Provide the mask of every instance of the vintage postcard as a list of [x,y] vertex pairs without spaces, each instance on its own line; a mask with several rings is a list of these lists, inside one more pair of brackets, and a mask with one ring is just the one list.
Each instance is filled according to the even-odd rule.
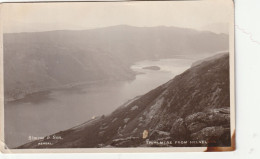
[[3,3],[0,5],[1,45],[0,64],[1,80],[1,151],[7,153],[40,152],[164,152],[187,151],[231,151],[235,149],[234,43],[234,8],[232,0],[198,0],[194,1],[152,1],[66,2]]

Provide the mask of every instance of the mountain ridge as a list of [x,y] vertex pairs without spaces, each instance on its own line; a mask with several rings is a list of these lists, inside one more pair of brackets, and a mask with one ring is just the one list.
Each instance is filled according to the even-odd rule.
[[172,27],[138,28],[132,27],[118,26],[107,28],[97,29],[82,31],[60,31],[33,33],[12,33],[4,34],[3,38],[4,44],[4,71],[5,101],[22,98],[26,95],[40,90],[44,90],[58,86],[83,82],[90,82],[102,80],[131,80],[135,78],[135,73],[129,68],[133,63],[139,61],[149,59],[171,58],[177,55],[190,56],[195,56],[205,54],[209,55],[216,52],[228,49],[228,36],[205,32],[195,31],[191,29],[176,28]]
[[121,24],[123,25],[114,25],[105,27],[101,27],[85,29],[68,29],[52,30],[43,31],[27,32],[14,32],[2,33],[5,34],[24,34],[29,33],[27,34],[34,33],[39,33],[56,32],[60,32],[58,31],[65,32],[79,32],[77,31],[81,32],[94,30],[101,29],[106,29],[120,27],[137,28],[149,29],[150,28],[165,28],[172,29],[170,28],[180,29],[184,29],[193,30],[197,32],[201,32],[210,33],[221,35],[228,35],[225,33],[216,33],[212,31],[204,30],[206,31],[200,30],[198,30],[190,28],[186,28],[174,26],[166,26],[162,25],[154,26],[137,26],[127,25]]
[[[70,129],[56,133],[54,136],[61,136],[61,140],[50,139],[46,138],[42,140],[36,141],[23,145],[17,148],[66,148],[109,147],[149,147],[154,146],[158,147],[207,146],[222,146],[220,147],[230,146],[230,106],[229,83],[229,54],[222,56],[217,56],[213,59],[210,59],[190,68],[166,83],[156,88],[141,96],[139,96],[127,102],[109,115],[98,117],[97,118]],[[49,145],[44,145],[44,143],[52,143]],[[185,143],[177,142],[179,141],[186,141]]]

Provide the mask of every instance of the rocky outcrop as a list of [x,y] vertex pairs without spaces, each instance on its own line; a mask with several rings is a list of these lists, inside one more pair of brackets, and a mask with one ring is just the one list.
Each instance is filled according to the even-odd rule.
[[[190,132],[195,132],[198,127],[202,128],[206,126],[215,126],[224,125],[222,126],[229,125],[230,123],[230,113],[229,108],[221,108],[217,109],[211,109],[204,112],[200,112],[190,115],[184,119]],[[201,125],[205,124],[204,125],[204,126]],[[197,123],[197,127],[196,125]]]
[[[204,141],[205,144],[198,143],[200,144],[195,143],[191,145],[188,143],[179,145],[174,143],[166,144],[168,146],[188,146],[186,145],[195,146],[206,146],[213,145],[211,146],[222,144],[230,140],[230,128],[229,124],[230,120],[230,115],[229,108],[222,108],[218,109],[214,109],[208,110],[204,112],[200,112],[190,115],[184,119],[179,117],[173,124],[169,132],[162,131],[158,130],[152,130],[148,138],[151,141],[157,141],[150,146],[160,145],[159,142],[172,141]],[[140,137],[128,137],[124,138],[114,139],[110,145],[116,147],[134,147],[139,144],[140,145],[144,145],[148,142]],[[148,146],[150,145],[145,145]]]
[[173,126],[171,129],[171,135],[173,139],[182,139],[180,140],[187,139],[196,141],[203,140],[210,142],[214,142],[210,144],[216,144],[216,142],[221,143],[228,141],[229,140],[222,136],[226,136],[230,138],[230,113],[229,108],[222,108],[218,109],[211,109],[204,112],[199,112],[188,116],[184,119],[180,118],[174,122]]

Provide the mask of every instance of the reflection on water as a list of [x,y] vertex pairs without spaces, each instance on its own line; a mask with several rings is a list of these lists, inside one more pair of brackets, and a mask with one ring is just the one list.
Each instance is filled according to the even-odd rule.
[[[93,116],[97,116],[110,113],[128,100],[145,93],[168,81],[178,74],[189,68],[193,60],[189,59],[162,59],[164,60],[152,61],[141,61],[130,67],[135,71],[144,73],[136,76],[135,80],[129,81],[122,81],[106,82],[90,84],[80,85],[69,88],[65,88],[42,92],[31,94],[20,100],[5,103],[5,141],[9,147],[14,147],[29,142],[29,136],[41,137],[67,129],[82,123],[88,120]],[[147,66],[159,66],[161,70],[153,70],[141,69]]]

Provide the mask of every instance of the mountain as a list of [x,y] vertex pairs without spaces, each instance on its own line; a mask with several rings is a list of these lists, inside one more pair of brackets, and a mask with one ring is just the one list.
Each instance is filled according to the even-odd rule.
[[170,146],[230,146],[230,105],[229,82],[229,54],[212,58],[192,67],[173,79],[143,95],[130,100],[110,114],[106,116],[101,116],[80,125],[64,131],[61,131],[44,139],[25,144],[17,148],[76,148],[99,147],[129,147]]
[[209,54],[228,49],[228,36],[225,34],[217,34],[210,32],[197,31],[190,29],[171,27],[136,27],[121,25],[110,27],[79,31],[68,31],[68,30],[26,33],[12,33],[4,34],[3,38],[4,42],[4,85],[5,101],[12,100],[21,98],[28,94],[39,91],[61,86],[84,82],[94,82],[102,80],[129,80],[135,78],[135,73],[128,67],[135,62],[148,59],[171,58],[179,55],[186,56],[194,56],[204,54]]

